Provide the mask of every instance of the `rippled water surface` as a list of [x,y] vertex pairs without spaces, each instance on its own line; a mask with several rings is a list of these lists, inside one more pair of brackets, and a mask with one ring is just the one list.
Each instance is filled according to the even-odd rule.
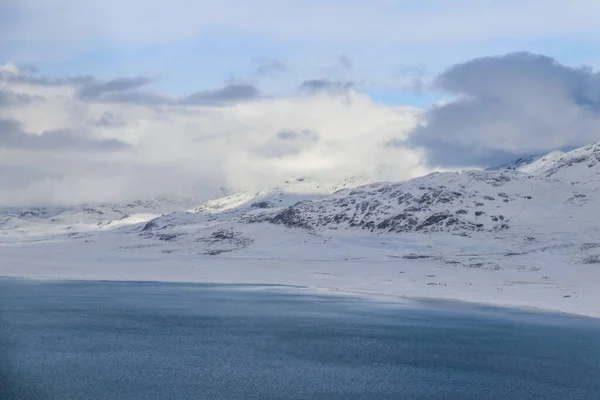
[[310,295],[298,289],[276,287],[123,282],[41,282],[0,279],[0,357],[0,399],[386,399],[600,399],[600,324],[598,320],[437,302],[385,304],[353,298]]

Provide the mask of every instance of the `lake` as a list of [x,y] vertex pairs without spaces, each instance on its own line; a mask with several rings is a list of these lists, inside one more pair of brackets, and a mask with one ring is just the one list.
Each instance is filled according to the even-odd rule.
[[600,399],[600,321],[561,314],[541,313],[445,302],[425,301],[378,302],[352,297],[318,295],[302,288],[250,285],[216,285],[131,282],[39,281],[0,279],[0,399],[8,399],[435,399]]

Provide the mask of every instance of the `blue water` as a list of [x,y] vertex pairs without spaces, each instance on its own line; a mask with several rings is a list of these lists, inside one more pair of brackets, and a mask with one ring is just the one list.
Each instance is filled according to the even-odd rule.
[[0,335],[0,399],[388,399],[600,399],[600,323],[596,320],[569,316],[431,302],[390,305],[343,297],[314,296],[277,287],[229,286],[152,283],[81,282],[37,282],[0,279],[1,316]]

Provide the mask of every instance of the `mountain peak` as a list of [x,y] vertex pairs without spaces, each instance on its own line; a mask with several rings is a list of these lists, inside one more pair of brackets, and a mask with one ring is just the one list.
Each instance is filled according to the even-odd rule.
[[533,155],[520,158],[512,162],[496,167],[485,169],[489,171],[514,170],[538,177],[546,179],[558,180],[570,185],[589,186],[600,187],[600,141],[589,145],[584,146],[565,152],[558,150],[554,150],[544,155]]
[[337,183],[322,182],[318,180],[308,177],[297,177],[289,179],[274,187],[256,191],[243,191],[235,192],[221,198],[210,200],[204,203],[199,207],[193,210],[193,212],[207,212],[211,213],[232,212],[239,212],[243,210],[256,209],[277,208],[289,206],[306,199],[315,198],[331,194],[340,190],[358,187],[372,182],[371,180],[361,177],[349,177]]

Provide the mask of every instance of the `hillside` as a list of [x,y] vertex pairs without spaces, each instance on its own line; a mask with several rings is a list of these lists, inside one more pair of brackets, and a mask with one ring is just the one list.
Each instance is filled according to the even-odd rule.
[[578,187],[589,187],[593,189],[600,189],[600,141],[591,145],[582,147],[566,153],[555,151],[531,163],[519,167],[518,170],[531,175],[542,178],[551,180]]
[[179,210],[183,210],[187,207],[188,201],[181,199],[168,199],[164,198],[145,201],[137,201],[118,204],[86,204],[77,206],[61,207],[13,207],[0,209],[0,236],[23,236],[73,234],[103,230],[112,230],[123,226],[139,224],[155,218],[163,214]]

